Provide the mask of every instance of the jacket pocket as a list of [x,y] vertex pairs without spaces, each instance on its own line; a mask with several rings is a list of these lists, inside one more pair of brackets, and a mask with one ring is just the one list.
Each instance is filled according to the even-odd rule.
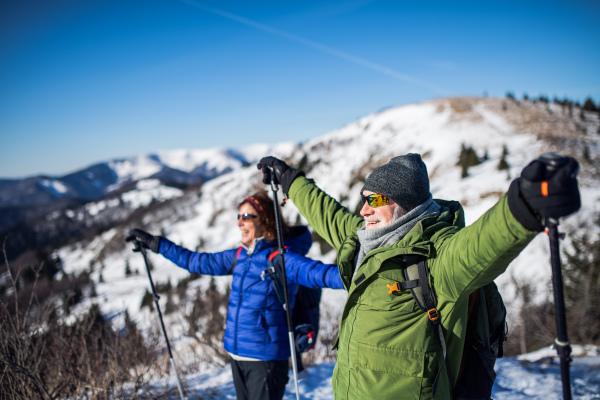
[[419,399],[423,383],[425,353],[382,346],[376,346],[366,343],[358,343],[356,379],[350,387],[356,387],[356,395],[350,398],[371,398],[373,393],[377,393],[377,400],[403,398]]
[[266,317],[263,313],[259,313],[258,326],[263,332],[264,342],[269,343],[273,341],[270,332],[269,326],[267,322]]

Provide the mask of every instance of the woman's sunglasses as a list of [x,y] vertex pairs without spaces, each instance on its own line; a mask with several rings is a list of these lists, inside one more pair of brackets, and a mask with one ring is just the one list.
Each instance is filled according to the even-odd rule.
[[246,213],[242,214],[237,214],[237,219],[238,221],[241,217],[242,219],[243,220],[250,220],[257,217],[257,215],[249,214],[250,213]]
[[367,196],[363,196],[361,193],[361,197],[364,205],[364,202],[368,202],[369,206],[373,208],[376,208],[389,204],[389,199],[385,195],[379,194],[372,194]]

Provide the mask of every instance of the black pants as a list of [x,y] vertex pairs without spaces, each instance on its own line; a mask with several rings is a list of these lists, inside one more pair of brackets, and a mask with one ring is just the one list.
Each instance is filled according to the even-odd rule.
[[238,400],[281,400],[285,392],[285,387],[288,381],[288,360],[268,361],[237,361],[230,358],[234,384]]

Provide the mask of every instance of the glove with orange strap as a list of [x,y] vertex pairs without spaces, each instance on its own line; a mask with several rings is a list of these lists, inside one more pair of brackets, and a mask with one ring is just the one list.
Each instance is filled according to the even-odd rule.
[[579,170],[579,164],[574,158],[561,156],[553,153],[547,153],[533,161],[523,169],[521,176],[513,181],[508,192],[508,202],[510,210],[515,217],[525,228],[535,231],[542,231],[547,223],[548,218],[556,219],[568,216],[578,211],[581,206],[580,194],[576,177]]

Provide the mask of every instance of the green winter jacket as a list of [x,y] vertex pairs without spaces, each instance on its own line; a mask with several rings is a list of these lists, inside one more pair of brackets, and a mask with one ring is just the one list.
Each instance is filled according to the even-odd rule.
[[[468,297],[471,292],[495,279],[535,236],[536,232],[528,231],[514,218],[508,207],[506,196],[474,223],[465,229],[463,209],[457,201],[434,200],[441,206],[440,216],[423,219],[399,242],[367,253],[354,279],[354,260],[360,246],[356,232],[364,223],[364,219],[352,213],[316,186],[313,181],[304,177],[297,177],[290,187],[289,196],[313,228],[338,251],[337,262],[348,296],[341,318],[337,343],[337,361],[332,381],[335,400],[390,399],[433,399],[433,381],[443,362],[440,345],[426,314],[419,309],[409,291],[389,293],[388,285],[404,281],[402,254],[426,255],[431,272],[430,279],[436,294],[449,358],[455,379],[461,360],[466,326]],[[439,376],[435,399],[452,399],[451,388],[445,369]]]

